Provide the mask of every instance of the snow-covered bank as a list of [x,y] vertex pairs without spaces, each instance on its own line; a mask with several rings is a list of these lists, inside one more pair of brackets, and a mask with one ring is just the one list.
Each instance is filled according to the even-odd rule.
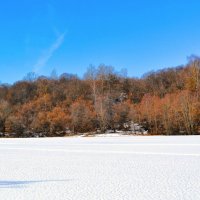
[[177,200],[182,199],[187,200],[200,199],[200,136],[145,136],[129,137],[125,136],[117,137],[80,137],[56,138],[0,139],[0,199],[7,200],[30,200],[34,199],[51,200],[62,200],[109,199],[130,199],[145,200],[150,199],[161,200]]

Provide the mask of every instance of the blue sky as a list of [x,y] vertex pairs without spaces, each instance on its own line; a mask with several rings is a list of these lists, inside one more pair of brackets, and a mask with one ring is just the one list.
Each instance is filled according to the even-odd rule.
[[172,66],[176,66],[187,62],[187,56],[193,54],[200,55],[200,0],[124,0],[87,0],[83,1],[79,0],[9,0],[0,2],[0,82],[12,83],[22,78],[29,72],[33,71],[39,74],[49,75],[54,68],[59,75],[64,72],[77,74],[81,77],[91,63],[97,66],[102,63],[114,66],[118,71],[122,68],[127,68],[129,76],[140,76],[146,72]]

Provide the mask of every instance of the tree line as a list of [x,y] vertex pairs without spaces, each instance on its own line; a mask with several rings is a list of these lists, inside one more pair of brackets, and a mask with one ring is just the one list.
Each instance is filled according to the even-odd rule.
[[62,136],[70,134],[89,133],[99,132],[103,133],[107,130],[120,130],[125,131],[130,129],[130,122],[138,123],[146,129],[149,134],[162,134],[166,135],[185,134],[200,134],[200,58],[192,56],[186,65],[147,73],[141,78],[133,78],[127,77],[125,72],[116,72],[112,66],[101,65],[97,67],[90,66],[82,79],[75,75],[65,73],[58,77],[54,73],[49,77],[42,76],[38,77],[33,73],[29,73],[23,80],[17,82],[12,85],[0,84],[0,136],[13,137],[54,136]]

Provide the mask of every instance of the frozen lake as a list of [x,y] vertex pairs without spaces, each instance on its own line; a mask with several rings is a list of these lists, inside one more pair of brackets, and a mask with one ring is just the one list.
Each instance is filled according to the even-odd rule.
[[62,138],[20,139],[0,139],[0,199],[5,200],[91,200],[190,200],[200,200],[200,136],[163,136],[131,137],[123,136],[121,137],[98,137],[84,138],[80,137]]

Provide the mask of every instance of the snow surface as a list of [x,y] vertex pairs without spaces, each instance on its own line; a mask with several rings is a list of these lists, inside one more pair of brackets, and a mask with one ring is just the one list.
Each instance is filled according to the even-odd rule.
[[139,136],[122,136],[120,137],[82,137],[60,138],[26,139],[0,139],[0,200],[80,200],[124,200],[128,199],[133,200],[200,200],[200,136]]

